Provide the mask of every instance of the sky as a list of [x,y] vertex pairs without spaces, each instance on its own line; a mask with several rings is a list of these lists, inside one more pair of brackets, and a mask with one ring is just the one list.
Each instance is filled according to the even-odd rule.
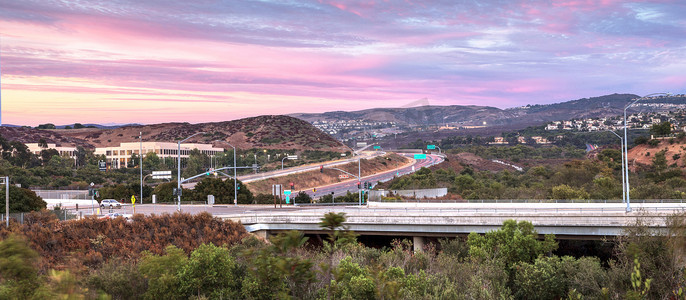
[[260,115],[305,112],[348,111],[379,107],[402,107],[416,103],[435,105],[479,105],[507,108],[530,104],[546,104],[616,93],[644,95],[657,92],[686,93],[686,1],[536,0],[315,1],[297,0],[270,1],[158,0],[0,0],[0,76],[2,123],[35,126],[39,124],[108,123],[215,122]]

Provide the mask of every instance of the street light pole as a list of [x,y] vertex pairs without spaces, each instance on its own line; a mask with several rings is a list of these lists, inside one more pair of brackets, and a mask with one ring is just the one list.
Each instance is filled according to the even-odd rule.
[[612,133],[620,139],[620,149],[621,163],[622,183],[622,189],[623,187],[622,193],[622,197],[623,203],[626,203],[627,198],[626,193],[626,188],[625,169],[625,165],[624,150],[623,152],[624,147],[623,138],[613,131],[607,130]]
[[624,115],[623,113],[624,119],[624,153],[625,157],[624,161],[625,165],[626,195],[626,212],[631,212],[630,201],[630,187],[629,183],[628,162],[628,150],[627,127],[627,109],[634,104],[639,101],[646,98],[657,95],[671,95],[668,93],[654,93],[639,98],[633,99],[632,98],[633,102],[624,107]]
[[140,181],[140,204],[143,204],[143,195],[142,197],[143,189],[143,178],[142,159],[142,132],[139,132],[139,144],[140,146],[139,157]]
[[[356,151],[351,148],[350,148],[354,157],[356,154],[358,157],[358,187],[361,183],[361,159],[359,154],[355,152]],[[362,191],[359,187],[358,190],[358,202],[361,207],[362,201]]]
[[177,200],[178,202],[177,207],[177,211],[181,212],[181,208],[180,204],[181,200],[181,179],[180,175],[181,171],[181,165],[180,148],[180,144],[185,141],[199,134],[203,134],[205,132],[198,132],[182,140],[178,141],[177,142],[177,168],[178,166],[177,173]]
[[228,143],[225,143],[228,145],[233,148],[233,152],[234,172],[234,205],[237,206],[237,187],[236,168],[236,148],[232,145]]

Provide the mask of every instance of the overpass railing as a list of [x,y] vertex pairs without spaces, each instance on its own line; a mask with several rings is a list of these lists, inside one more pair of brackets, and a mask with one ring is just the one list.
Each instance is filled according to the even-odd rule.
[[[395,199],[385,199],[378,202],[397,203],[493,203],[497,204],[506,203],[603,203],[607,204],[612,203],[623,203],[622,199],[591,199],[581,200],[559,199],[488,199],[468,200],[462,199],[458,200],[450,199],[403,199],[399,200]],[[630,203],[686,203],[686,199],[632,199]]]

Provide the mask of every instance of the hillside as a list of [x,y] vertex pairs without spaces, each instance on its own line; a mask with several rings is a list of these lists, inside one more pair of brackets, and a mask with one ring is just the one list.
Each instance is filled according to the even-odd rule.
[[123,142],[138,142],[139,132],[142,132],[142,141],[174,142],[192,135],[198,132],[206,133],[192,138],[186,142],[210,143],[214,141],[219,147],[229,147],[223,142],[227,142],[241,149],[259,148],[264,149],[322,150],[342,152],[348,150],[342,144],[305,121],[287,116],[260,116],[231,121],[193,124],[185,123],[167,123],[147,125],[128,126],[111,129],[88,128],[78,129],[64,129],[42,130],[23,128],[0,127],[0,134],[8,140],[16,140],[26,143],[36,142],[43,137],[47,142],[68,145],[79,145],[87,148],[117,146]]
[[652,165],[655,153],[662,151],[665,151],[665,156],[668,166],[675,165],[682,169],[686,169],[686,141],[675,139],[673,143],[669,143],[669,139],[663,139],[657,146],[653,146],[646,144],[637,145],[629,150],[629,168],[634,172],[638,166],[638,168]]
[[[534,125],[540,125],[551,121],[616,116],[621,115],[625,106],[633,99],[640,96],[632,94],[612,94],[603,96],[587,98],[545,105],[529,105],[521,107],[502,109],[484,106],[462,106],[458,105],[444,106],[425,106],[405,108],[379,108],[348,112],[339,111],[311,114],[301,113],[289,115],[309,122],[320,121],[334,122],[338,121],[361,120],[381,122],[395,122],[400,125],[420,126],[443,125],[447,124],[460,126],[465,125],[507,126],[511,129],[520,129]],[[654,100],[645,100],[640,103],[655,102],[676,102],[683,103],[685,98],[666,97]],[[649,109],[642,107],[644,111]]]
[[387,122],[395,122],[402,125],[430,125],[460,122],[465,122],[465,125],[482,125],[485,121],[488,125],[494,123],[499,119],[509,119],[515,117],[510,113],[494,107],[478,106],[466,106],[454,105],[452,106],[425,106],[406,108],[379,108],[348,112],[340,111],[328,112],[316,114],[306,114],[302,113],[289,115],[309,122],[318,121],[338,121],[365,120]]

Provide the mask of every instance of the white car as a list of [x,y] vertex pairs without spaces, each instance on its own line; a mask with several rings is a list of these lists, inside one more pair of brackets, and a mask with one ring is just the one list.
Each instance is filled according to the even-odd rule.
[[121,203],[116,200],[112,199],[105,199],[101,201],[100,206],[102,208],[121,208]]

